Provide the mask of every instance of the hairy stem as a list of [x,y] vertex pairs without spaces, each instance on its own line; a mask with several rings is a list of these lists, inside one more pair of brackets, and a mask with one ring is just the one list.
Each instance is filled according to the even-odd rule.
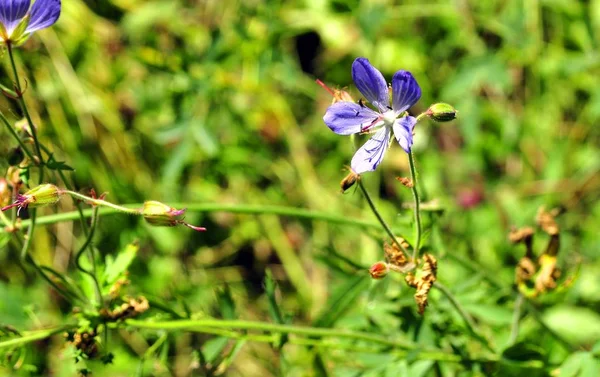
[[139,215],[140,213],[138,209],[127,208],[127,207],[117,205],[101,199],[92,198],[70,190],[63,190],[62,192],[71,196],[77,199],[79,199],[91,205],[111,208],[117,211],[123,212],[128,214]]

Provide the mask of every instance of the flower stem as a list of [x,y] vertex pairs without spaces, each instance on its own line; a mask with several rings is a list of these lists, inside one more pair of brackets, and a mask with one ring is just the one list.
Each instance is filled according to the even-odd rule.
[[391,238],[393,243],[398,246],[401,251],[406,255],[408,255],[408,252],[404,246],[398,240],[391,229],[380,214],[377,209],[369,194],[361,180],[359,180],[358,183],[359,186],[372,211],[377,218],[379,222]]
[[19,144],[21,148],[27,156],[32,162],[36,162],[33,155],[29,150],[25,144],[14,129],[8,120],[2,112],[0,112],[0,118],[7,128],[11,134],[16,140]]
[[[80,222],[85,236],[88,237],[88,229],[87,225],[81,204],[79,201],[75,201],[75,205],[80,218]],[[68,180],[67,180],[65,175],[62,170],[58,169],[58,173],[65,186],[68,190],[72,190],[72,186]],[[44,144],[40,143],[40,146],[44,152],[48,155],[52,154],[48,148]]]
[[[340,216],[336,214],[293,207],[266,205],[236,204],[208,203],[169,203],[170,206],[177,208],[187,208],[188,212],[194,212],[207,213],[220,212],[251,215],[270,214],[295,218],[321,221],[335,224],[358,227],[364,229],[380,229],[381,225],[379,222],[367,221],[348,216]],[[76,220],[79,216],[76,211],[71,211],[43,216],[38,219],[38,225],[47,225],[62,222]],[[123,212],[123,208],[127,209],[127,213],[138,214],[137,211],[144,203],[133,203],[124,205],[117,208],[104,208],[99,212],[102,216]],[[92,209],[85,209],[83,212],[84,217],[92,217]],[[29,220],[23,220],[20,226],[25,226],[29,225]],[[0,227],[0,234],[6,231]],[[90,198],[82,196],[77,198],[84,197],[87,202]],[[399,229],[393,229],[393,231],[399,232]]]
[[90,251],[90,256],[92,265],[95,265],[94,255],[93,248],[91,244],[99,218],[98,213],[99,207],[93,208],[92,221],[90,231],[84,243],[80,248],[76,255],[75,260],[77,268],[82,272],[90,276],[94,283],[96,294],[97,301],[99,306],[103,306],[103,302],[101,289],[97,278],[95,274],[95,267],[91,271],[86,269],[81,262],[81,258],[86,249],[89,247]]
[[31,132],[37,156],[38,156],[39,160],[37,163],[40,167],[40,172],[39,183],[42,184],[44,177],[44,173],[43,167],[44,161],[41,150],[39,142],[37,136],[37,132],[36,128],[33,123],[29,112],[24,99],[22,87],[20,81],[18,74],[11,42],[7,43],[7,48],[12,68],[13,73],[15,78],[15,82],[18,92],[18,96],[20,105],[23,112],[28,122]]
[[92,198],[76,192],[69,190],[63,190],[62,193],[67,194],[77,199],[79,199],[91,205],[95,206],[99,206],[111,208],[117,211],[127,213],[127,214],[138,215],[140,214],[139,210],[117,205],[101,199]]
[[137,328],[144,329],[182,330],[189,331],[193,331],[199,328],[215,328],[228,329],[251,330],[292,334],[313,337],[330,337],[352,339],[360,341],[364,341],[404,349],[418,349],[418,346],[412,342],[399,340],[364,332],[348,331],[350,330],[331,328],[309,327],[240,320],[223,320],[210,318],[208,319],[186,320],[156,321],[126,320],[126,325]]
[[415,243],[413,249],[412,259],[415,264],[418,257],[420,245],[422,228],[421,229],[420,201],[418,192],[417,175],[414,157],[414,155],[412,152],[407,155],[409,155],[409,162],[411,174],[411,178],[413,183],[412,187],[412,191],[414,200],[414,213],[416,226],[415,233]]

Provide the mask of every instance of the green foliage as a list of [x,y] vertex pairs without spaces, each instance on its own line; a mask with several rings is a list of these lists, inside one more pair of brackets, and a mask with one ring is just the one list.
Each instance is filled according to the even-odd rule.
[[[107,200],[137,208],[147,199],[187,209],[185,221],[208,228],[203,234],[183,227],[156,228],[132,216],[101,210],[99,222],[90,228],[88,203],[63,198],[55,207],[39,209],[27,260],[19,258],[27,227],[13,232],[16,211],[5,211],[0,219],[0,375],[185,376],[535,376],[588,377],[600,375],[600,269],[598,228],[600,224],[600,108],[599,69],[600,1],[404,1],[276,1],[68,0],[57,25],[35,34],[16,53],[18,72],[28,87],[24,97],[45,150],[46,181],[87,195],[90,189],[108,193]],[[384,233],[358,190],[339,194],[339,183],[352,156],[352,143],[328,130],[321,119],[332,98],[313,79],[360,97],[351,80],[350,65],[356,56],[365,56],[389,78],[400,68],[413,72],[424,94],[411,113],[419,114],[441,101],[460,111],[456,120],[447,123],[421,122],[415,130],[415,151],[424,228],[420,249],[438,258],[438,278],[451,296],[433,287],[424,317],[417,313],[413,291],[398,273],[380,281],[370,281],[367,268],[383,256]],[[541,205],[560,208],[559,283],[578,278],[556,291],[519,301],[514,285],[515,269],[525,250],[506,239],[511,227],[534,226],[536,212]],[[361,177],[381,214],[397,235],[414,242],[411,192],[393,178],[411,176],[407,156],[394,144],[378,171]],[[31,149],[16,96],[8,54],[2,53],[0,109],[25,146]],[[38,184],[39,170],[33,163],[11,169],[8,158],[19,143],[4,125],[0,125],[0,168],[7,181],[19,175],[28,189]],[[92,341],[83,350],[60,335],[90,332]],[[0,208],[12,202],[9,191],[0,183]],[[76,252],[83,246],[81,265],[88,273],[77,274]],[[540,231],[535,243],[536,258],[546,242]],[[83,225],[79,220],[77,204],[86,210]],[[137,307],[142,297],[149,301],[149,310]]]

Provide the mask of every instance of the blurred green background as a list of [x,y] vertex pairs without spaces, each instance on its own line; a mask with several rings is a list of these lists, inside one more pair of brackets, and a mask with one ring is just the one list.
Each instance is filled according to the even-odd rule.
[[[411,112],[418,115],[435,102],[448,102],[460,111],[457,121],[441,124],[425,121],[417,126],[414,147],[424,201],[434,201],[441,211],[426,212],[426,249],[439,258],[439,280],[445,284],[500,352],[507,346],[514,309],[514,268],[524,250],[507,242],[511,226],[533,226],[538,207],[560,208],[561,246],[558,262],[567,277],[580,265],[578,279],[570,289],[533,300],[523,316],[519,341],[526,342],[543,368],[511,368],[511,364],[449,363],[416,359],[384,351],[370,354],[358,351],[289,345],[280,350],[267,344],[248,342],[214,374],[237,376],[546,376],[598,376],[600,364],[590,351],[600,338],[600,152],[600,0],[455,1],[233,1],[64,0],[61,18],[55,26],[34,35],[18,52],[18,64],[29,85],[26,97],[43,142],[75,169],[73,179],[80,191],[109,192],[108,200],[125,205],[151,199],[172,203],[282,205],[375,222],[359,191],[338,192],[354,149],[349,139],[331,133],[321,119],[332,97],[314,82],[315,78],[360,97],[351,80],[350,67],[355,57],[366,56],[389,80],[397,69],[411,70],[424,94]],[[480,349],[447,299],[434,291],[425,317],[418,316],[411,291],[398,276],[371,282],[365,268],[383,257],[384,233],[377,228],[356,227],[294,217],[190,211],[185,220],[209,228],[204,234],[184,228],[152,228],[136,218],[122,215],[103,216],[94,242],[103,255],[115,254],[136,240],[141,248],[130,270],[130,294],[159,298],[178,309],[226,319],[222,295],[232,298],[235,318],[270,321],[263,282],[268,269],[280,285],[280,304],[290,323],[352,329],[395,336],[462,355]],[[24,330],[65,323],[71,308],[21,264],[3,232],[0,253],[0,322]],[[410,175],[406,154],[394,144],[380,169],[363,177],[384,217],[407,238],[412,236],[412,194],[393,178]],[[159,353],[145,359],[143,375],[172,376],[210,375],[194,361],[199,350],[218,359],[235,343],[211,335],[172,333]],[[68,260],[83,238],[76,220],[37,228],[32,252],[39,262],[76,275]],[[111,335],[114,365],[91,364],[96,376],[130,376],[158,335],[154,332],[115,330]],[[78,368],[60,337],[34,346],[25,362],[37,366],[40,375],[72,376]],[[0,108],[15,121],[20,118],[15,102],[1,97]],[[16,144],[2,127],[0,151],[5,156]],[[58,206],[40,213],[73,211],[72,200],[62,200]],[[10,84],[8,57],[3,54],[2,83]],[[536,234],[535,251],[542,251],[547,235]],[[565,347],[551,332],[567,340],[574,348]],[[566,361],[581,367],[559,368]],[[9,168],[6,159],[1,160],[2,172]]]

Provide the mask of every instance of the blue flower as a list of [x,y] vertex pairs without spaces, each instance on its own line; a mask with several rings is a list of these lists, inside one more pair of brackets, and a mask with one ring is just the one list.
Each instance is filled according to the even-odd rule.
[[388,86],[381,72],[372,66],[366,58],[357,58],[352,64],[352,77],[358,89],[367,100],[371,103],[375,110],[368,107],[361,101],[357,103],[351,102],[337,102],[328,108],[323,119],[326,125],[334,132],[341,135],[348,135],[360,133],[374,133],[371,139],[366,142],[355,154],[351,163],[352,170],[358,174],[375,170],[382,160],[390,144],[392,131],[397,140],[406,153],[410,153],[413,142],[412,132],[417,120],[405,112],[421,98],[421,90],[418,84],[410,72],[402,70],[395,73],[392,79],[392,105],[390,106]]
[[54,24],[59,18],[61,11],[61,0],[36,0],[31,7],[31,0],[0,0],[0,43],[6,43],[18,44],[24,42],[31,33],[48,27]]

